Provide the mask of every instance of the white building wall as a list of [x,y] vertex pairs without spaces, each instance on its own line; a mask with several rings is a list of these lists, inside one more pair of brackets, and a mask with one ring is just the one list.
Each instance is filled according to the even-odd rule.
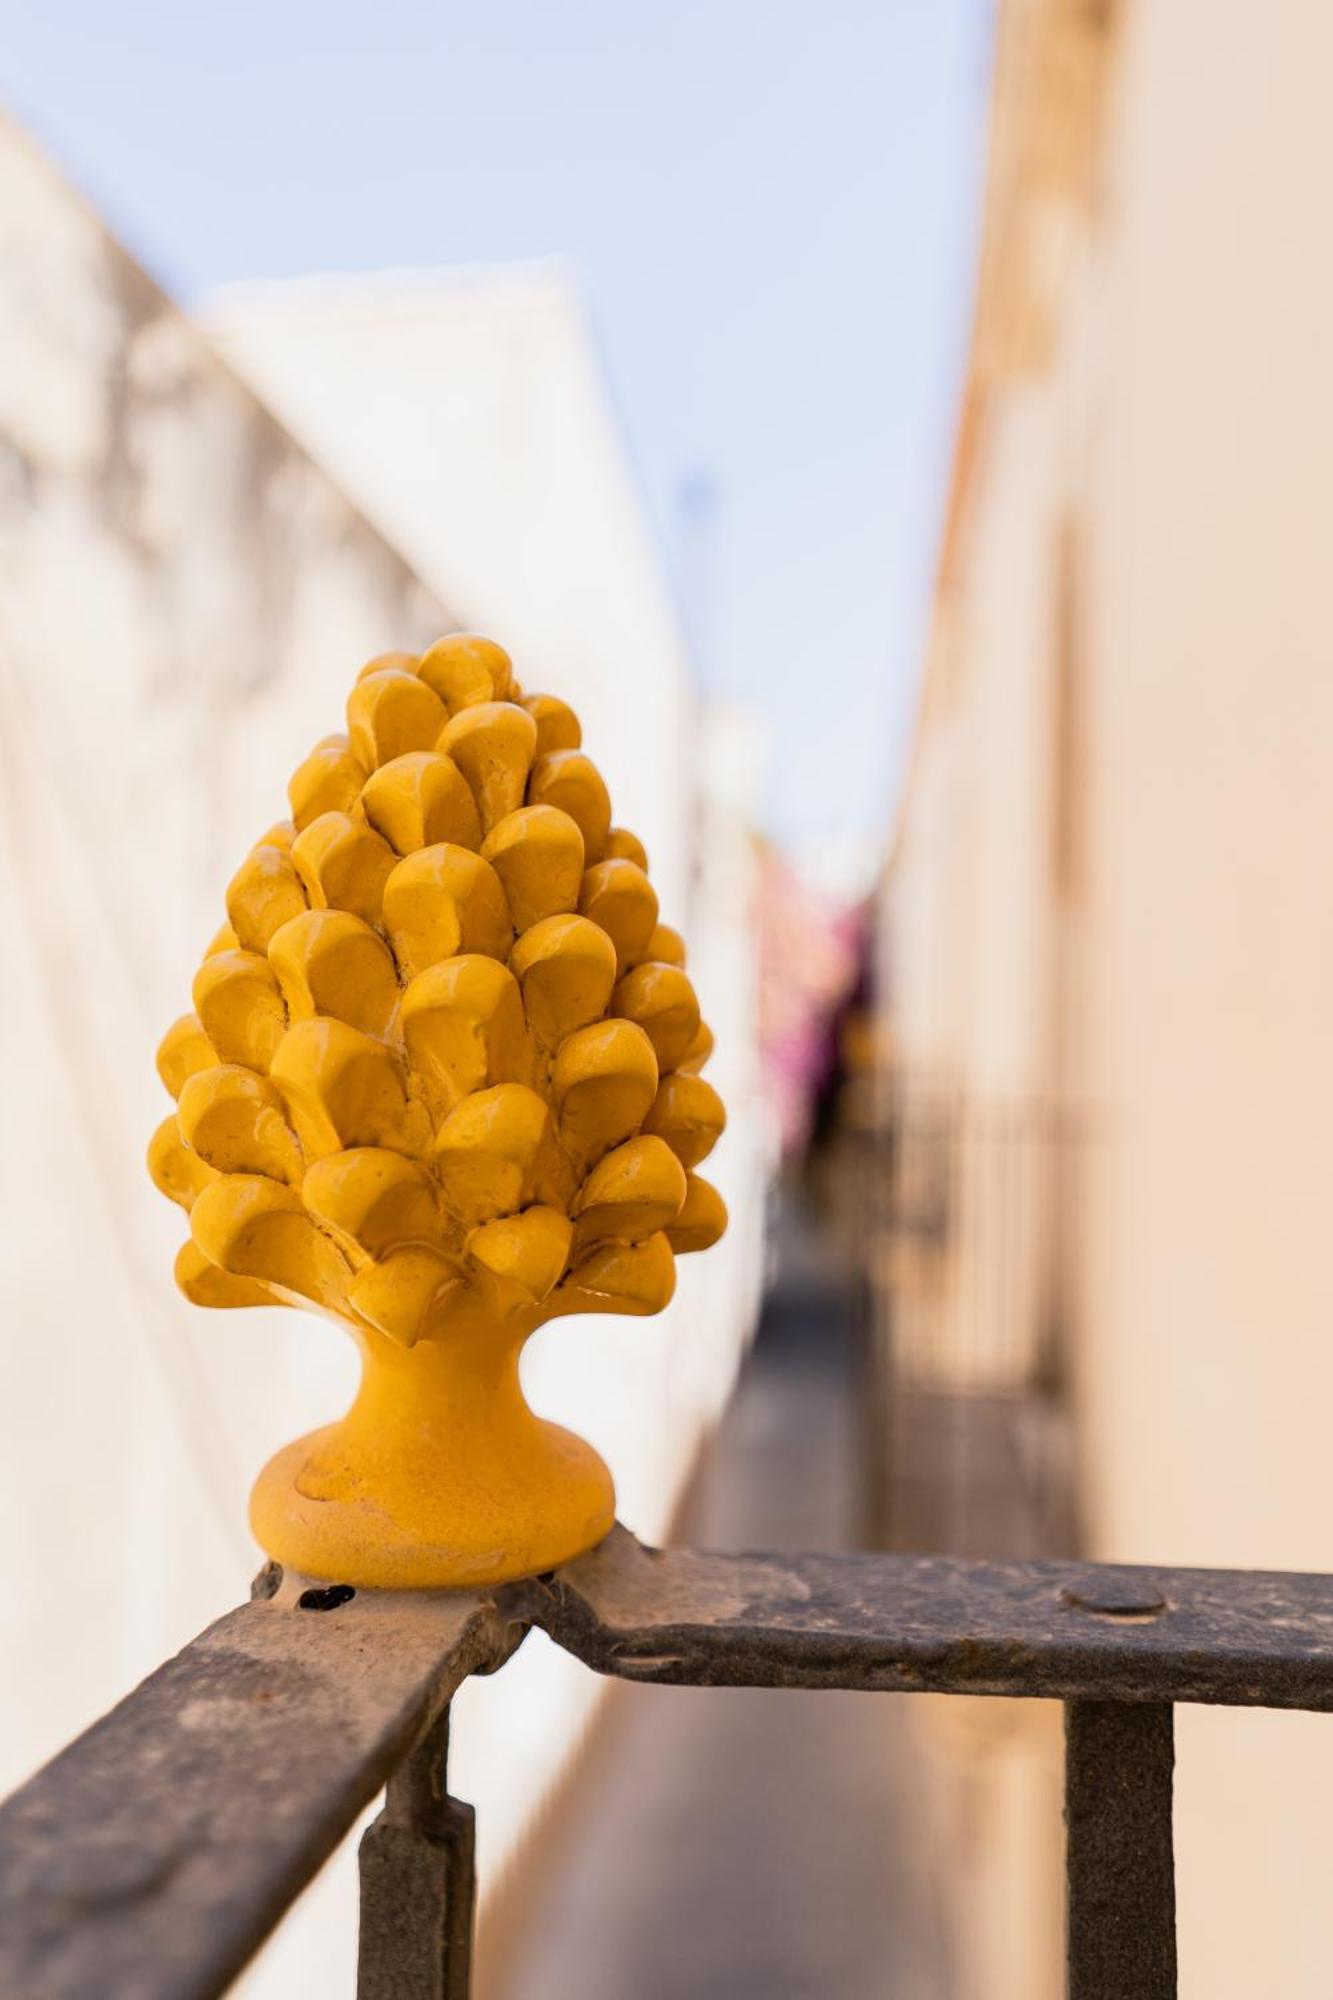
[[[0,1590],[6,1609],[0,1660],[0,1792],[9,1790],[246,1590],[259,1558],[245,1527],[248,1485],[270,1452],[348,1396],[355,1371],[351,1346],[296,1314],[199,1313],[177,1296],[170,1273],[183,1221],[147,1181],[146,1139],[170,1106],[153,1067],[158,1037],[185,1006],[200,950],[222,918],[225,881],[256,834],[282,814],[286,775],[337,717],[346,682],[389,632],[420,643],[452,622],[447,611],[288,438],[12,126],[0,124],[0,980],[0,1292],[3,1296]],[[269,1983],[266,1992],[350,1991],[347,1936],[326,1938],[315,1915],[301,1914],[301,1948],[312,1985]]]
[[[0,1199],[3,1306],[0,1588],[7,1610],[0,1670],[0,1792],[16,1783],[244,1590],[259,1559],[245,1528],[248,1485],[271,1451],[346,1403],[355,1377],[353,1348],[313,1317],[269,1312],[203,1314],[177,1298],[170,1275],[182,1221],[148,1183],[142,1154],[167,1105],[152,1063],[160,1032],[185,1007],[200,949],[221,920],[224,885],[255,836],[284,813],[287,775],[340,715],[356,666],[388,646],[422,644],[456,621],[488,626],[511,645],[529,686],[546,681],[578,706],[623,820],[644,834],[667,918],[701,941],[691,966],[719,1038],[715,1072],[733,1113],[715,1173],[736,1218],[726,1247],[681,1268],[680,1301],[660,1322],[566,1322],[535,1342],[527,1378],[536,1402],[593,1437],[616,1471],[623,1517],[647,1537],[663,1533],[695,1447],[723,1401],[755,1309],[761,1203],[751,1004],[746,763],[723,756],[731,791],[716,784],[711,726],[701,720],[578,318],[559,284],[497,342],[503,311],[468,288],[466,328],[437,354],[433,393],[464,416],[444,460],[457,501],[432,539],[407,530],[432,517],[437,438],[394,425],[359,357],[360,384],[417,507],[357,509],[108,238],[99,222],[11,127],[0,128],[0,890],[6,920],[0,948]],[[585,1722],[599,1684],[535,1639],[502,1676],[460,1701],[456,1785],[478,1805],[483,1883],[492,1886]],[[247,1979],[257,1996],[353,1992],[356,1912],[350,1851],[342,1852]],[[436,595],[455,543],[467,601]]]

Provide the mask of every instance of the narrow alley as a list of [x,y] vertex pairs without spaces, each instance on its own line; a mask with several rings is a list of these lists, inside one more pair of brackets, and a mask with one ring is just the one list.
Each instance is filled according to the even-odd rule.
[[[950,1981],[918,1807],[916,1764],[905,1698],[860,1694],[615,1686],[586,1767],[544,1849],[555,1851],[535,1888],[520,1931],[485,1984],[491,2000],[877,2000],[948,2000]],[[699,1474],[679,1535],[702,1546],[847,1549],[857,1546],[861,1501],[857,1422],[858,1342],[852,1306],[830,1272],[809,1226],[797,1215],[786,1228],[782,1268],[736,1396]]]

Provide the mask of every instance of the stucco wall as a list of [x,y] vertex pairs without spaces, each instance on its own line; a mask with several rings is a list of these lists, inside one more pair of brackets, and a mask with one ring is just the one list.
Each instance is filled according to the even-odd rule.
[[[356,666],[385,647],[419,645],[457,622],[446,607],[110,238],[101,222],[14,128],[0,124],[0,839],[3,999],[0,1009],[0,1288],[3,1292],[0,1587],[7,1612],[0,1656],[0,1792],[6,1791],[244,1591],[259,1558],[246,1529],[247,1490],[267,1456],[348,1401],[356,1368],[351,1343],[309,1316],[271,1312],[204,1314],[177,1297],[170,1276],[184,1221],[150,1186],[142,1162],[148,1137],[168,1108],[152,1060],[160,1033],[186,1006],[198,954],[223,917],[223,888],[250,843],[283,812],[286,778],[322,734],[337,727]],[[721,1266],[682,1272],[679,1298],[660,1322],[571,1321],[535,1342],[525,1374],[538,1406],[587,1430],[614,1465],[624,1517],[648,1536],[662,1531],[699,1437],[725,1399],[756,1300],[763,1191],[752,1039],[726,1032],[752,1002],[748,796],[743,766],[695,715],[679,658],[662,671],[621,633],[618,674],[600,699],[614,720],[656,707],[660,725],[629,729],[664,911],[689,930],[694,835],[705,849],[703,1002],[720,1024],[717,1074],[737,1117],[718,1164],[737,1223]],[[535,1639],[503,1675],[461,1696],[454,1781],[478,1805],[483,1888],[489,1890],[593,1708],[600,1682]],[[350,1853],[343,1851],[274,1942],[246,1986],[255,1995],[352,1993],[356,1912]],[[503,540],[486,605],[531,685],[537,678],[502,612]],[[596,745],[627,821],[643,821],[617,780],[614,744]],[[542,620],[515,581],[516,624],[531,638]],[[481,414],[523,409],[512,374]],[[464,348],[446,367],[451,395],[472,365]],[[587,477],[567,436],[570,477]]]
[[[913,993],[925,976],[948,1028],[944,1053],[974,1088],[1037,1057],[1076,1120],[1065,1205],[1074,1305],[1065,1327],[1076,1378],[1081,1509],[1090,1554],[1114,1558],[1333,1570],[1333,1515],[1325,1496],[1327,1410],[1333,1390],[1333,1273],[1325,1246],[1333,1099],[1333,624],[1327,548],[1333,436],[1333,278],[1325,212],[1333,149],[1323,87],[1333,50],[1327,9],[1182,2],[1122,9],[1097,175],[1062,261],[1051,353],[990,388],[946,622],[958,655],[932,682],[888,892],[907,1053],[927,1037]],[[1178,1850],[1183,1995],[1218,2000],[1260,1991],[1318,2000],[1333,1986],[1326,1881],[1333,1736],[1319,1719],[1186,1711],[1180,1718]],[[1062,743],[1077,866],[1053,870],[1052,751]],[[1061,619],[1077,714],[1063,738],[1055,728]],[[966,898],[962,942],[941,952],[938,914]],[[944,777],[969,743],[973,783]],[[1073,595],[1056,557],[1065,536],[1073,553]]]
[[[287,774],[338,716],[355,665],[391,641],[422,642],[454,621],[107,235],[99,221],[12,127],[0,126],[0,769],[0,905],[4,912],[0,1022],[0,1291],[1,1518],[0,1789],[9,1789],[222,1609],[242,1598],[257,1558],[245,1526],[248,1485],[269,1451],[347,1398],[354,1370],[351,1347],[303,1316],[268,1312],[203,1315],[176,1296],[169,1273],[184,1222],[146,1181],[143,1149],[169,1104],[153,1070],[159,1033],[186,1005],[198,953],[223,917],[222,892],[241,854],[282,811]],[[348,1926],[335,1942],[313,1912],[298,1919],[313,1991],[350,1991]],[[260,1990],[297,1991],[276,1969]]]
[[[309,1392],[306,1356],[325,1346],[275,1314],[202,1316],[175,1299],[166,1275],[182,1221],[143,1184],[143,1145],[167,1106],[152,1063],[159,1032],[185,1006],[199,950],[223,917],[222,891],[239,855],[281,811],[287,773],[338,714],[341,687],[357,662],[394,634],[420,639],[452,622],[444,610],[296,448],[12,128],[0,131],[0,704],[0,824],[5,882],[3,1233],[6,1448],[0,1459],[10,1590],[0,1760],[9,1779],[235,1591],[251,1560],[242,1501],[255,1450],[281,1437]],[[97,1644],[71,1644],[63,1592],[85,1592]]]
[[[1333,599],[1329,585],[1329,469],[1333,462],[1333,269],[1326,218],[1333,140],[1322,83],[1333,60],[1333,16],[1314,4],[1263,10],[1232,2],[1137,8],[1127,36],[1106,191],[1104,348],[1089,525],[1097,562],[1089,646],[1096,769],[1088,800],[1093,916],[1086,969],[1088,1086],[1111,1105],[1116,1127],[1092,1208],[1081,1403],[1089,1445],[1088,1522],[1097,1553],[1184,1561],[1333,1570],[1333,1514],[1327,1494],[1327,1412],[1333,1393],[1333,1266],[1326,1251],[1333,1119]],[[1184,1993],[1223,2000],[1260,1990],[1311,2000],[1333,1988],[1333,1942],[1325,1893],[1333,1738],[1318,1719],[1187,1714],[1182,1718],[1179,1835]]]

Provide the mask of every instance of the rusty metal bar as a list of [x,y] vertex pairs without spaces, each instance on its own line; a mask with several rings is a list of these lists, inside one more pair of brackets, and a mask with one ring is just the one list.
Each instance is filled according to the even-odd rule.
[[358,2000],[469,2000],[475,1903],[474,1809],[448,1795],[446,1782],[449,1721],[447,1708],[390,1780],[385,1808],[364,1834],[360,1848],[361,1917],[358,1956]]
[[986,1562],[893,1555],[734,1555],[645,1548],[619,1528],[598,1549],[550,1576],[502,1593],[510,1615],[541,1626],[561,1645],[598,1671],[629,1679],[681,1684],[875,1689],[1134,1702],[1181,1702],[1333,1710],[1333,1578],[1292,1573],[1121,1568],[1066,1562]]
[[[491,1597],[372,1593],[272,1579],[276,1593],[224,1617],[0,1807],[0,2000],[85,2000],[89,1993],[133,1993],[137,2000],[210,2000],[226,1987],[376,1792],[409,1759],[366,1843],[367,1933],[362,1976],[374,1980],[370,1935],[390,1935],[427,1984],[364,1986],[366,2000],[459,2000],[471,1895],[468,1815],[444,1794],[442,1731],[411,1756],[465,1675],[499,1665],[532,1623],[595,1670],[631,1679],[698,1685],[876,1689],[1058,1698],[1071,1702],[1071,1951],[1090,1966],[1077,1997],[1170,1992],[1170,1986],[1093,1984],[1107,1935],[1093,1892],[1112,1877],[1097,1840],[1131,1872],[1115,1906],[1155,1912],[1142,1945],[1161,1969],[1167,1892],[1148,1884],[1169,1865],[1169,1764],[1162,1757],[1163,1714],[1176,1701],[1333,1710],[1333,1578],[1275,1573],[1110,1568],[1070,1563],[992,1563],[900,1556],[736,1555],[650,1550],[620,1528],[595,1552],[548,1576],[501,1589]],[[1114,1774],[1098,1780],[1099,1740],[1114,1751]]]
[[0,1995],[5,2000],[87,2000],[90,1995],[134,1995],[136,2000],[209,2000],[223,1992],[468,1673],[503,1658],[515,1639],[491,1605],[470,1596],[407,1596],[302,1588],[291,1581],[274,1594],[229,1613],[153,1675],[0,1808]]
[[1177,1985],[1172,1811],[1173,1769],[1173,1711],[1170,1705],[1075,1701],[1066,1706],[1067,1943],[1069,2000],[1175,2000]]

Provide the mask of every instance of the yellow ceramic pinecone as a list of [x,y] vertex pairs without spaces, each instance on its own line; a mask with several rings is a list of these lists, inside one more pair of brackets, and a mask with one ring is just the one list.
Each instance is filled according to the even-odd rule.
[[163,1038],[158,1067],[178,1106],[155,1135],[149,1159],[157,1185],[190,1212],[191,1238],[177,1260],[177,1281],[190,1299],[213,1307],[279,1303],[313,1306],[405,1346],[443,1340],[480,1310],[526,1330],[561,1312],[657,1312],[672,1297],[675,1253],[707,1247],[726,1225],[721,1198],[696,1172],[725,1122],[720,1098],[698,1073],[711,1049],[676,932],[661,924],[640,841],[612,823],[607,787],[581,748],[578,718],[555,696],[521,694],[504,650],[483,639],[454,634],[421,655],[384,655],[364,668],[347,704],[347,734],[324,738],[289,785],[292,820],[273,827],[248,855],[227,891],[227,919],[193,982],[194,1007]]

